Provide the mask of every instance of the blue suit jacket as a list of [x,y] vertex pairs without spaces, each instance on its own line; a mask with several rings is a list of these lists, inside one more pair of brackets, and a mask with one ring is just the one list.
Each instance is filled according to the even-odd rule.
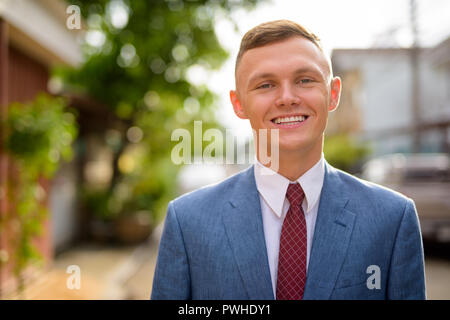
[[[423,248],[418,218],[413,201],[393,191],[356,178],[326,164],[324,181],[319,207],[303,299],[425,299],[425,290]],[[151,297],[153,299],[274,299],[267,255],[259,197],[255,182],[253,166],[248,169],[216,185],[203,188],[170,201],[160,244]],[[369,289],[367,283],[376,284],[377,275],[379,280],[379,288]]]

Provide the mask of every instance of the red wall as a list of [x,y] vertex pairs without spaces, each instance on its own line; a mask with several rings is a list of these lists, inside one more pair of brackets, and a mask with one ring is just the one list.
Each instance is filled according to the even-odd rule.
[[[27,102],[33,100],[37,93],[47,90],[47,84],[49,76],[49,72],[47,67],[14,47],[8,45],[6,61],[7,61],[7,70],[6,74],[7,80],[7,90],[0,90],[7,93],[7,97],[0,97],[0,101],[7,101],[7,104],[14,102]],[[52,261],[53,251],[51,245],[50,222],[48,219],[44,223],[43,234],[34,240],[44,257],[44,265],[48,265]],[[9,263],[0,268],[0,290],[7,294],[15,285],[11,270],[13,265]],[[7,166],[7,179],[11,182],[15,182],[17,175],[17,168],[14,167],[13,161],[9,158]],[[11,238],[11,231],[0,233],[0,249],[11,251],[8,238]],[[48,197],[48,182],[43,179],[41,184],[47,194],[46,204]],[[13,210],[14,204],[6,202],[5,207],[9,210]],[[5,228],[10,231],[13,228]],[[0,174],[5,174],[1,171]]]
[[49,77],[49,73],[47,67],[36,61],[20,51],[10,46],[8,49],[8,54],[9,58],[8,63],[8,102],[26,102],[34,99],[34,98],[38,92],[47,91],[47,82]]

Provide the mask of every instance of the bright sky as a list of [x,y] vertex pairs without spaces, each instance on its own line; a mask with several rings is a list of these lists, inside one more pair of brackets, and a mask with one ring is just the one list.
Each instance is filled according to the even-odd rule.
[[[221,70],[208,76],[207,81],[211,89],[220,96],[220,111],[218,117],[227,128],[232,128],[237,134],[251,135],[251,130],[248,121],[239,119],[234,115],[229,99],[229,90],[234,88],[234,60],[237,54],[241,38],[245,32],[260,23],[272,20],[283,19],[293,20],[307,27],[320,37],[328,50],[335,48],[361,48],[373,46],[376,38],[380,39],[382,34],[387,35],[400,46],[409,46],[412,41],[409,22],[409,0],[379,0],[375,1],[365,0],[273,0],[263,5],[259,5],[253,12],[247,12],[243,10],[237,11],[234,16],[240,29],[238,33],[233,32],[233,28],[231,24],[222,19],[216,25],[216,32],[221,43],[230,53],[230,58],[224,65]],[[441,41],[450,35],[450,0],[418,0],[418,18],[420,26],[420,45],[433,45]]]

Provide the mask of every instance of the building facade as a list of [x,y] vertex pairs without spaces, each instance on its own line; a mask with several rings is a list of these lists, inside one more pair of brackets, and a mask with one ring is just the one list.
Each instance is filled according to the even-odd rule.
[[417,59],[413,57],[413,49],[404,48],[342,49],[333,50],[332,61],[335,74],[343,79],[343,90],[339,110],[331,115],[328,130],[328,134],[347,133],[370,145],[374,156],[398,152],[449,152],[450,138],[450,106],[448,102],[450,97],[450,37],[435,47],[417,49]]
[[[80,64],[82,60],[79,38],[81,34],[79,30],[70,30],[66,27],[67,13],[67,4],[61,0],[2,0],[0,4],[0,119],[5,119],[8,113],[8,106],[13,102],[19,102],[24,103],[33,100],[38,93],[47,91],[51,68],[57,64],[76,66]],[[51,210],[52,216],[45,222],[43,234],[35,241],[44,257],[44,263],[48,265],[52,260],[55,246],[64,241],[64,236],[54,230],[63,230],[64,225],[70,222],[72,214],[70,210],[70,190],[60,187],[67,184],[67,179],[61,178],[55,180],[58,185],[53,185],[48,181],[42,180],[42,186],[46,193],[45,204],[58,210]],[[0,257],[3,261],[0,270],[0,295],[12,291],[17,284],[12,276],[11,248],[8,244],[11,230],[3,230],[0,235]],[[4,215],[16,205],[8,202],[7,195],[8,182],[14,179],[14,164],[6,155],[2,147],[0,138],[0,213]],[[53,199],[64,199],[66,203],[57,202]],[[4,130],[0,128],[0,133],[4,135]],[[62,172],[60,176],[69,176]],[[65,192],[65,197],[58,195]],[[49,221],[56,222],[56,226]]]

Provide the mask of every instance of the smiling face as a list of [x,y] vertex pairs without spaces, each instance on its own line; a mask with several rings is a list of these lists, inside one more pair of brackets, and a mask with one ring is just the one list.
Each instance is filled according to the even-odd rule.
[[341,82],[338,77],[332,78],[330,65],[323,52],[312,42],[307,39],[298,36],[294,36],[285,40],[248,50],[243,54],[236,71],[236,91],[230,91],[230,97],[236,115],[243,119],[249,119],[252,127],[255,131],[262,129],[279,129],[279,150],[280,156],[287,152],[317,153],[320,158],[323,144],[323,133],[327,124],[328,112],[333,111],[338,105],[341,87]]

